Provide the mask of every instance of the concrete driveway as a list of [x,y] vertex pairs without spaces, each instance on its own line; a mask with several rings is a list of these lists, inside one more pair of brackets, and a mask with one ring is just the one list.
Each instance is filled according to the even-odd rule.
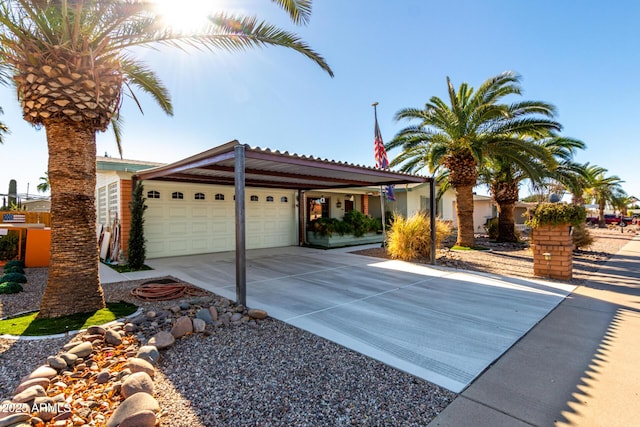
[[[575,286],[537,280],[525,280],[368,257],[347,253],[353,249],[320,250],[296,247],[247,251],[247,306],[265,309],[273,317],[328,339],[455,392],[460,392],[570,293]],[[147,260],[155,270],[107,277],[103,275],[103,282],[170,275],[231,299],[235,300],[235,253],[225,253]]]

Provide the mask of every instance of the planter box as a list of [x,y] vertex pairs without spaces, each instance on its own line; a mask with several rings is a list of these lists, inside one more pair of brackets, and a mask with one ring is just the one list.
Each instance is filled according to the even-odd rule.
[[330,236],[326,236],[314,235],[314,233],[309,231],[307,234],[307,243],[312,246],[326,248],[332,248],[370,244],[377,243],[382,243],[384,235],[375,233],[368,233],[361,237],[356,237],[351,234],[338,235],[337,233]]

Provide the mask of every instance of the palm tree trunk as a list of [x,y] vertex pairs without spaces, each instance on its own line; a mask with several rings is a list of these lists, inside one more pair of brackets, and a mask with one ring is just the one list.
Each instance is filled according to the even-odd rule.
[[514,213],[515,209],[515,203],[511,202],[498,202],[498,233],[497,242],[517,242],[518,239],[515,233],[515,217]]
[[96,220],[95,199],[96,173],[96,152],[95,131],[75,122],[59,120],[45,123],[49,153],[49,164],[48,168],[51,191],[51,255],[48,279],[38,317],[43,318],[57,317],[80,312],[91,312],[105,307],[104,297],[99,278],[99,258],[95,227]]
[[599,221],[598,228],[606,228],[606,224],[604,216],[605,204],[606,203],[600,202],[599,203]]
[[458,222],[458,233],[456,245],[460,246],[469,247],[475,246],[474,226],[473,215],[473,186],[462,185],[455,188],[456,192],[456,210]]

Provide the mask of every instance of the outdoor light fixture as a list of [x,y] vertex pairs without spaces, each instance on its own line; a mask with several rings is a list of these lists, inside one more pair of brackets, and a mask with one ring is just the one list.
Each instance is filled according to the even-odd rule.
[[547,278],[550,278],[550,267],[551,253],[547,252],[545,253],[543,253],[544,259],[546,260],[547,266]]
[[336,205],[337,208],[341,208],[342,206],[342,204],[340,200],[338,198]]

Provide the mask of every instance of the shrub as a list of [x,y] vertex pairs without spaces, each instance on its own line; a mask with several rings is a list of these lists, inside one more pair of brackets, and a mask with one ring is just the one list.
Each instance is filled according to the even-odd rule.
[[17,273],[24,274],[24,269],[21,267],[17,265],[14,265],[7,267],[5,264],[4,271],[5,274],[10,273]]
[[138,184],[134,190],[132,196],[132,200],[130,204],[131,218],[131,225],[129,234],[127,259],[129,267],[135,270],[139,270],[143,268],[146,257],[146,244],[144,236],[144,212],[147,208],[143,194],[144,188],[142,184]]
[[15,233],[9,233],[4,236],[0,236],[0,260],[11,260],[16,257],[18,253],[19,235]]
[[0,277],[0,283],[6,282],[10,282],[27,283],[27,278],[24,274],[18,273],[7,273]]
[[572,237],[573,243],[576,248],[577,249],[590,247],[593,243],[594,239],[587,228],[585,223],[582,223],[573,227],[572,232]]
[[[388,238],[388,245],[387,249],[392,258],[404,260],[412,260],[424,257],[429,257],[431,248],[431,233],[430,220],[425,213],[417,213],[407,219],[400,215],[396,214],[387,234]],[[436,247],[441,247],[442,243],[451,233],[451,227],[449,223],[437,220],[436,225]]]
[[352,234],[357,237],[361,237],[368,232],[377,232],[382,228],[380,219],[376,219],[366,215],[358,211],[350,211],[345,215],[343,220],[332,218],[319,218],[310,222],[310,230],[314,232],[314,235],[325,236],[330,236],[335,233],[341,235],[348,234]]
[[557,203],[543,203],[538,205],[529,213],[529,217],[525,223],[534,229],[544,225],[557,225],[568,224],[576,226],[586,221],[586,211],[584,207],[576,205]]
[[496,217],[488,219],[484,227],[489,237],[489,238],[494,240],[497,239],[499,230],[498,227],[498,219],[499,218]]
[[357,237],[361,237],[368,232],[376,232],[381,229],[381,221],[373,218],[359,211],[353,210],[344,215],[343,222],[349,225],[353,234]]
[[25,268],[25,264],[24,261],[18,260],[11,260],[6,263],[4,268],[5,268],[6,271],[6,268],[16,266],[23,268]]
[[8,282],[4,282],[0,283],[0,294],[9,294],[18,293],[22,291],[23,291],[23,287],[18,283],[10,281],[6,281]]

